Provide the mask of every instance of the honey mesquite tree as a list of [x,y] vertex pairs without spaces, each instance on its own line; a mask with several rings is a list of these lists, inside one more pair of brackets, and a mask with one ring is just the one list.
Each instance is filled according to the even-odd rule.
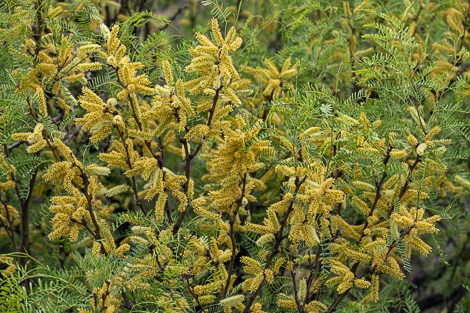
[[[6,312],[295,312],[306,313],[399,311],[404,304],[409,312],[419,312],[419,307],[403,280],[416,278],[411,264],[415,255],[429,256],[434,245],[446,264],[445,254],[456,252],[454,275],[463,257],[466,243],[452,250],[436,242],[442,218],[456,220],[468,207],[469,178],[462,151],[468,150],[468,46],[469,4],[454,0],[440,6],[430,1],[401,2],[401,7],[364,1],[294,1],[264,13],[279,22],[262,21],[248,11],[257,8],[239,1],[236,8],[212,0],[202,3],[213,8],[209,28],[195,25],[195,41],[186,40],[177,45],[164,31],[181,15],[186,19],[183,6],[163,26],[152,11],[141,11],[133,2],[25,0],[2,3],[0,18],[1,67],[0,132],[0,225],[2,233],[2,271],[0,308]],[[434,14],[440,18],[430,23],[437,33],[424,38],[423,21],[432,20]],[[405,304],[392,301],[396,287]]]

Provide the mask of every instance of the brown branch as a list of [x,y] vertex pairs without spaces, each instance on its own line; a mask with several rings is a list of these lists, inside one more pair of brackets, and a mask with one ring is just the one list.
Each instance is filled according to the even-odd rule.
[[298,291],[296,281],[296,275],[292,269],[290,272],[293,284],[293,290],[295,302],[299,313],[303,313],[305,312],[303,306],[298,297]]
[[[142,212],[146,215],[146,211],[141,200],[140,199],[138,193],[136,180],[135,176],[130,177],[131,182],[131,186],[133,190],[135,201],[136,206],[138,206]],[[125,148],[126,154],[126,162],[130,170],[132,170],[132,165],[129,153],[128,148],[124,135],[124,134],[116,125],[115,129],[116,128],[123,144]]]
[[[421,160],[421,157],[419,156],[418,155],[414,162],[409,169],[409,172],[406,179],[405,183],[400,190],[398,197],[398,200],[400,200],[408,190],[412,181],[412,175],[417,166]],[[392,205],[388,211],[387,213],[387,217],[388,217],[392,214],[394,206]]]
[[262,115],[262,120],[265,121],[266,121],[267,118],[270,110],[269,106],[271,103],[273,99],[274,95],[274,88],[271,93],[268,97],[265,97],[266,103],[265,103]]
[[409,173],[406,179],[406,181],[404,185],[401,189],[399,195],[400,200],[409,188],[409,185],[412,181],[412,175],[414,170],[420,161],[420,157],[418,155],[417,158],[409,169]]
[[391,152],[393,148],[391,145],[387,150],[386,155],[383,161],[384,168],[385,168],[382,174],[380,181],[375,183],[376,187],[376,192],[373,203],[369,212],[368,217],[366,220],[360,236],[359,242],[361,241],[365,234],[365,230],[366,230],[369,224],[369,219],[373,214],[377,206],[379,199],[381,198],[383,185],[387,176],[387,165],[389,161],[391,156]]
[[[282,221],[280,224],[281,226],[275,237],[275,243],[273,248],[270,254],[267,259],[264,269],[269,268],[274,258],[279,251],[280,246],[282,242],[285,238],[283,233],[289,216],[293,209],[294,202],[296,198],[297,193],[299,190],[301,185],[304,183],[308,176],[307,175],[300,179],[299,177],[295,177],[295,188],[293,197],[286,212],[285,213]],[[249,313],[254,302],[256,298],[264,285],[265,279],[264,277],[263,280],[255,291],[249,298],[247,303],[244,308],[243,313]]]
[[[317,250],[317,252],[315,258],[315,263],[312,267],[311,260],[311,258],[309,258],[309,262],[311,269],[310,268],[311,271],[307,280],[307,291],[308,293],[315,279],[317,278],[321,268],[321,262],[320,255],[322,250],[321,249],[321,245],[318,245]],[[319,295],[319,293],[315,293],[310,296],[310,297],[307,295],[304,300],[304,305],[306,305],[308,301],[314,298],[312,297]],[[310,255],[310,250],[309,252],[309,257]],[[315,272],[312,271],[315,270]]]
[[101,296],[102,300],[102,306],[100,310],[100,312],[105,312],[107,308],[107,306],[105,305],[108,295],[110,295],[110,290],[109,290],[111,282],[109,280],[105,280],[106,285],[106,289],[105,293]]
[[229,231],[231,243],[231,256],[228,273],[227,279],[222,294],[222,298],[225,298],[228,292],[230,286],[231,278],[233,271],[236,255],[236,250],[235,235],[234,226],[238,212],[242,204],[246,187],[247,174],[246,172],[242,180],[242,190],[239,199],[237,199],[236,204],[237,206],[234,213],[230,218],[229,223],[230,229]]
[[326,313],[330,313],[336,310],[336,308],[340,302],[344,299],[351,289],[349,289],[338,297],[336,297],[334,301],[331,305],[326,312]]
[[[216,88],[216,93],[214,96],[212,106],[209,112],[209,115],[208,120],[206,124],[209,128],[211,126],[213,117],[215,112],[215,109],[219,99],[220,93],[221,90],[223,86],[220,86],[217,90]],[[192,160],[195,156],[196,156],[201,148],[203,143],[201,143],[203,142],[199,143],[195,150],[190,154]]]
[[27,142],[24,141],[19,141],[12,143],[13,144],[7,146],[6,148],[8,152],[8,153],[5,154],[8,154],[10,152],[17,147]]
[[83,180],[84,184],[84,188],[80,188],[81,191],[85,196],[87,200],[87,208],[86,208],[90,215],[93,225],[95,229],[95,239],[98,240],[102,240],[100,227],[96,218],[95,214],[93,210],[92,201],[92,195],[88,192],[89,182],[88,178],[82,170],[82,174],[81,176]]
[[[10,176],[11,180],[15,182],[15,192],[17,197],[20,204],[21,213],[20,240],[20,244],[18,247],[15,242],[14,246],[18,252],[23,252],[29,255],[29,237],[30,229],[29,224],[30,202],[38,171],[38,166],[33,171],[31,178],[28,184],[29,191],[26,200],[22,198],[19,186],[19,183],[16,178],[15,174],[11,171]],[[4,145],[5,156],[8,157],[10,152],[7,146]],[[24,258],[20,258],[19,261],[20,265],[24,266],[27,260]],[[8,210],[5,205],[6,213],[8,215]],[[13,234],[13,242],[14,240],[14,236]]]
[[[187,195],[187,189],[189,182],[191,171],[191,162],[197,155],[202,147],[203,143],[205,139],[205,135],[201,143],[199,143],[195,150],[191,154],[189,151],[189,146],[186,140],[183,137],[182,141],[185,153],[185,172],[186,182],[184,186],[185,192]],[[215,109],[219,100],[220,92],[223,86],[220,86],[216,91],[213,99],[212,106],[209,112],[208,120],[206,124],[209,128],[211,126],[213,117],[215,112]],[[177,234],[181,226],[187,213],[187,207],[180,215],[174,224],[172,233]]]
[[7,204],[0,198],[0,203],[4,206],[6,214],[6,221],[7,219],[9,225],[6,225],[0,218],[0,226],[3,226],[5,229],[12,243],[13,247],[14,250],[18,249],[17,248],[15,236],[13,226],[11,222],[11,218],[9,212]]
[[189,280],[189,275],[183,275],[186,279],[187,287],[191,295],[195,300],[196,301],[199,308],[203,308],[203,307],[199,300],[199,297],[196,295],[191,287]]
[[[34,186],[37,178],[38,167],[36,167],[29,182],[29,190],[27,198],[23,201],[21,201],[21,213],[22,211],[21,220],[21,238],[20,245],[18,251],[20,252],[24,252],[29,255],[29,241],[30,227],[29,223],[30,207],[30,203]],[[25,258],[21,258],[19,263],[23,266],[25,265],[27,260]]]

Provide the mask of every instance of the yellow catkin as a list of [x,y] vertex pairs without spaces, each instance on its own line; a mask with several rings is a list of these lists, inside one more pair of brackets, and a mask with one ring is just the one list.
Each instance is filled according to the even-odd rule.
[[243,302],[244,300],[244,296],[242,295],[236,295],[220,300],[220,303],[225,307],[234,307],[238,304]]
[[157,223],[161,223],[163,220],[165,211],[165,207],[168,197],[168,196],[166,192],[162,192],[158,197],[158,200],[156,201],[155,208],[155,216]]
[[40,115],[44,118],[45,117],[48,115],[47,109],[47,105],[45,96],[44,91],[41,87],[37,87],[36,92],[38,99],[38,107]]
[[163,67],[164,75],[166,83],[168,86],[172,86],[174,82],[173,81],[173,76],[170,63],[166,60],[162,63]]
[[118,185],[111,188],[107,189],[106,194],[106,196],[111,197],[113,197],[121,193],[127,192],[130,186],[122,184],[124,185]]
[[405,150],[393,149],[390,153],[390,154],[393,158],[397,158],[397,159],[406,157],[407,153]]

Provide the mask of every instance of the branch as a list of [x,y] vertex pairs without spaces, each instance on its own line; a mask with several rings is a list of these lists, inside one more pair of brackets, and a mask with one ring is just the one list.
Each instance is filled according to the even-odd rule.
[[[24,252],[29,255],[29,237],[30,229],[29,224],[30,202],[35,182],[37,177],[38,167],[36,167],[33,173],[29,183],[29,192],[27,198],[23,201],[21,201],[21,213],[22,211],[21,220],[21,240],[20,245],[18,251],[20,252]],[[20,258],[20,264],[24,266],[27,260],[24,258]]]
[[[132,176],[130,180],[131,180],[131,185],[133,190],[135,201],[135,203],[140,209],[144,215],[146,215],[146,211],[141,200],[140,200],[137,188],[137,185],[135,176]],[[126,162],[129,167],[130,170],[132,170],[132,165],[129,153],[127,144],[122,131],[116,126],[115,128],[116,128],[123,144],[125,148],[126,154]]]
[[227,279],[222,294],[222,298],[225,298],[227,294],[229,288],[234,265],[236,256],[236,248],[235,237],[234,224],[236,220],[237,215],[242,203],[246,187],[247,174],[246,172],[242,180],[242,189],[241,194],[239,198],[236,202],[237,208],[236,206],[235,213],[230,218],[229,222],[230,228],[229,235],[230,233],[231,247],[232,251],[231,252],[231,257],[230,261]]
[[[304,183],[308,176],[307,175],[300,179],[299,177],[295,177],[295,188],[293,197],[285,214],[281,223],[280,224],[281,226],[275,237],[275,243],[270,255],[268,257],[264,269],[268,269],[277,253],[279,252],[279,248],[282,242],[285,238],[283,234],[285,226],[287,225],[287,221],[289,216],[293,209],[293,205],[296,198],[297,193],[299,190],[301,185]],[[254,293],[252,293],[242,313],[250,313],[251,307],[264,285],[265,279],[264,277],[263,280],[258,287]]]
[[[185,153],[185,172],[186,182],[184,186],[185,193],[187,194],[187,189],[189,182],[191,170],[191,162],[197,155],[202,147],[203,143],[205,139],[205,135],[203,139],[198,145],[195,150],[191,154],[189,151],[189,147],[187,141],[183,139],[182,140]],[[212,121],[219,98],[221,89],[223,88],[222,84],[216,91],[213,99],[212,106],[209,112],[208,120],[206,124],[210,128]],[[181,213],[174,225],[172,233],[177,234],[184,220],[185,216],[187,212],[187,207],[186,210]]]
[[298,291],[295,276],[296,278],[296,275],[292,269],[290,272],[293,283],[293,289],[295,302],[299,313],[303,313],[304,311],[303,305],[300,301],[298,297]]

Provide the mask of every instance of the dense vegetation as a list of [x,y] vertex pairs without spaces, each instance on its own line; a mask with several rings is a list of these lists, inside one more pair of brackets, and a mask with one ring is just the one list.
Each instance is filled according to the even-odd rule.
[[348,0],[153,1],[133,0],[3,0],[0,5],[0,312],[301,312],[470,312],[470,160],[469,156],[470,4],[462,0]]

